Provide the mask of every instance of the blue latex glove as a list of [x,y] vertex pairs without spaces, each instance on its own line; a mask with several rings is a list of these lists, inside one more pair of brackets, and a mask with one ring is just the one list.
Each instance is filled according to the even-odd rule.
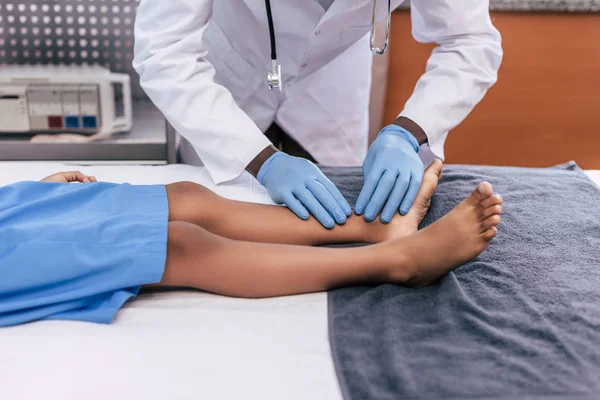
[[304,220],[308,219],[310,213],[326,228],[330,229],[334,227],[335,223],[344,224],[352,212],[348,203],[334,184],[311,162],[305,159],[291,156],[285,153],[277,152],[267,159],[259,171],[257,178],[260,183],[266,187],[272,200],[279,204],[285,203],[298,217]]
[[363,165],[364,184],[356,203],[355,212],[359,215],[364,214],[366,221],[373,221],[386,203],[380,218],[383,223],[389,223],[398,210],[403,216],[408,212],[414,201],[421,185],[424,172],[424,166],[417,154],[419,150],[419,144],[415,137],[405,129],[395,125],[389,125],[381,131],[369,149]]

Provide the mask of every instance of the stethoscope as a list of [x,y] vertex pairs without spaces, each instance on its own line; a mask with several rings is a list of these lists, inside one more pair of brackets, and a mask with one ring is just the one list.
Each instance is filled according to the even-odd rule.
[[[270,0],[265,0],[266,9],[270,38],[271,52],[272,70],[267,75],[267,80],[270,91],[277,87],[281,92],[283,88],[281,66],[277,63],[276,41]],[[389,35],[391,24],[391,0],[388,0],[388,9],[386,25],[385,39],[382,48],[375,47],[375,35],[376,13],[379,0],[374,0],[373,14],[372,16],[370,36],[370,48],[373,55],[382,55],[388,47]]]

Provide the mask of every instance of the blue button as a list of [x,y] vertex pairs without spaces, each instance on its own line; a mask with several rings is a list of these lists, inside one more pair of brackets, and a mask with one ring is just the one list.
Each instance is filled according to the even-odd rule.
[[79,117],[77,116],[65,116],[64,120],[64,124],[65,128],[69,128],[74,129],[80,128],[80,124]]
[[82,119],[83,127],[92,129],[97,128],[97,117],[95,116],[83,116]]

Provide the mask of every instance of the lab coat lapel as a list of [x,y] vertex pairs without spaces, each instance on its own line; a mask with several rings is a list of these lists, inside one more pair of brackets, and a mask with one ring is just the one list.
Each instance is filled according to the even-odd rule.
[[[342,19],[347,26],[359,26],[370,25],[373,11],[373,7],[375,0],[335,0],[324,16],[319,25],[321,25],[331,20]],[[380,22],[387,18],[387,0],[379,0],[377,6],[376,22]],[[397,8],[406,0],[392,0],[392,10]],[[359,19],[354,17],[359,15]]]
[[369,4],[376,0],[335,0],[332,5],[326,13],[321,21],[321,25],[331,19],[337,18],[342,15],[350,13],[356,10],[364,7]]

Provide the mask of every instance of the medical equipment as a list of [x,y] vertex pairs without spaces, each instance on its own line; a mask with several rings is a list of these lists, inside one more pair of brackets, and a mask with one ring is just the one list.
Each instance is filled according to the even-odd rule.
[[[270,0],[265,0],[265,3],[270,37],[271,51],[272,71],[267,73],[267,79],[269,90],[276,88],[282,91],[282,79],[281,66],[277,62],[276,41]],[[375,47],[375,35],[376,13],[379,0],[374,0],[373,12],[371,25],[370,40],[370,48],[373,55],[383,55],[388,45],[390,29],[391,27],[391,13],[392,11],[391,0],[388,0],[388,7],[386,25],[385,39],[382,48]]]
[[375,55],[382,55],[385,51],[387,47],[388,43],[391,24],[391,0],[388,0],[388,5],[386,25],[385,40],[382,48],[375,47],[375,35],[376,13],[378,5],[378,0],[374,0],[373,14],[372,17],[370,36],[370,44],[371,52]]
[[281,65],[278,65],[277,59],[275,34],[271,7],[270,0],[265,0],[266,7],[267,17],[269,28],[270,39],[271,47],[271,51],[272,71],[267,74],[268,85],[270,90],[277,87],[282,92],[282,82]]
[[77,66],[1,65],[0,72],[0,134],[67,133],[76,133],[88,135],[107,136],[114,133],[128,131],[132,126],[132,105],[130,81],[129,75],[111,73],[108,69],[96,66]]

